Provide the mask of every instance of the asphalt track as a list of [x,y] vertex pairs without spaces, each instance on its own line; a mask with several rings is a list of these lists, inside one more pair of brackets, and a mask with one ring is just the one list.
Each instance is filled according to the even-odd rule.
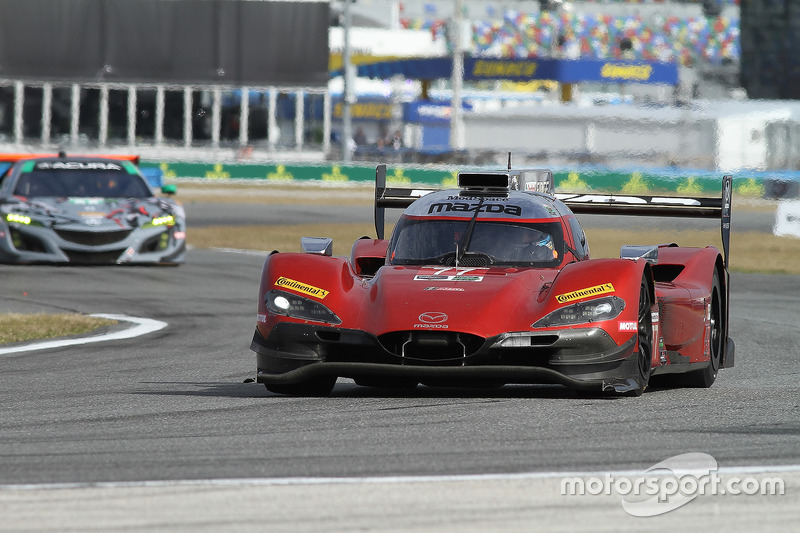
[[[63,311],[120,314],[166,322],[168,326],[140,337],[0,355],[0,530],[29,531],[145,530],[242,531],[394,530],[479,531],[496,530],[631,531],[675,529],[795,530],[800,512],[800,373],[797,366],[799,276],[733,274],[731,329],[736,342],[737,366],[723,371],[712,389],[651,389],[640,398],[595,397],[548,386],[506,387],[496,390],[418,389],[414,391],[375,391],[341,380],[329,399],[290,398],[274,395],[246,379],[254,377],[254,356],[248,348],[255,321],[255,300],[263,254],[191,249],[184,267],[0,267],[0,311]],[[620,495],[564,496],[558,490],[564,476],[642,473],[656,463],[688,451],[713,455],[725,476],[778,476],[786,483],[784,496],[704,495],[673,512],[649,518],[634,518],[623,511]]]

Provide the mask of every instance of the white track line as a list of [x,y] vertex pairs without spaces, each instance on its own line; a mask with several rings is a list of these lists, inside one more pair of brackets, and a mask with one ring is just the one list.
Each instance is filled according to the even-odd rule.
[[[375,484],[435,483],[448,482],[526,480],[583,477],[610,475],[614,477],[629,476],[643,476],[643,470],[605,472],[598,471],[546,472],[460,475],[361,477],[298,477],[276,478],[220,478],[216,479],[95,482],[12,484],[0,484],[0,490],[36,490],[59,489],[105,488],[173,487],[178,486],[258,486]],[[721,475],[760,474],[773,473],[791,473],[800,472],[800,465],[766,465],[756,466],[721,467],[715,471]],[[647,472],[647,476],[669,475],[661,472]]]
[[162,329],[168,325],[168,323],[152,319],[133,317],[125,315],[115,314],[93,314],[89,316],[132,323],[136,325],[124,330],[100,335],[70,339],[66,339],[41,342],[7,348],[0,348],[0,355],[52,348],[57,348],[74,345],[132,338],[154,332]]

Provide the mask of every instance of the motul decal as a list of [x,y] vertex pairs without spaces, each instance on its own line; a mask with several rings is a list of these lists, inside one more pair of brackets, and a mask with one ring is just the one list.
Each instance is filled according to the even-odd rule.
[[275,286],[291,289],[295,291],[322,299],[323,299],[328,295],[329,291],[306,284],[295,280],[284,277],[280,277],[275,283]]
[[521,216],[522,208],[517,205],[506,205],[495,203],[473,204],[465,202],[441,202],[431,204],[427,214],[446,212],[463,212],[467,213],[476,211],[490,213],[505,214],[515,216]]
[[470,274],[469,273],[482,270],[489,270],[481,267],[471,268],[463,268],[456,269],[453,267],[445,267],[447,268],[437,269],[432,268],[426,269],[421,269],[418,274],[414,277],[414,281],[464,281],[479,282],[483,280],[484,276],[480,275]]
[[632,332],[638,330],[638,323],[635,321],[620,321],[618,324],[618,331],[623,332]]

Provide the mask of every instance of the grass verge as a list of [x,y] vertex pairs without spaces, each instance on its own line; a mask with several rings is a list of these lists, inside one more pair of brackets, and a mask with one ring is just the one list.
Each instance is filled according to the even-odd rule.
[[95,330],[101,327],[116,324],[116,321],[112,320],[71,313],[63,313],[53,314],[41,313],[31,314],[9,313],[0,315],[0,344],[12,343],[51,338],[56,338],[87,333]]

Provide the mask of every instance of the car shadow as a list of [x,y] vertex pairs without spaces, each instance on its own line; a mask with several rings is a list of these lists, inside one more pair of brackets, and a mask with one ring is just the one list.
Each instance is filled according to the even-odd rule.
[[[496,387],[431,387],[420,385],[414,388],[365,387],[357,385],[351,381],[340,379],[329,396],[315,398],[410,398],[517,399],[521,398],[560,399],[586,399],[615,400],[623,397],[603,393],[574,390],[560,385],[507,385]],[[294,397],[270,392],[263,385],[256,383],[250,377],[239,382],[142,382],[134,394],[149,395],[242,398],[292,398]]]

